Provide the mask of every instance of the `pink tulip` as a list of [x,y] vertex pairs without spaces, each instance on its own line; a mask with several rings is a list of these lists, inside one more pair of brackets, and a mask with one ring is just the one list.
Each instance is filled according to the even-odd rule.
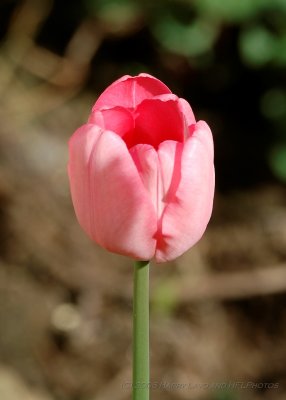
[[192,109],[186,100],[178,98],[161,81],[147,74],[141,74],[135,77],[125,76],[111,84],[100,96],[93,107],[88,123],[79,128],[69,140],[69,163],[68,168],[72,199],[79,223],[91,239],[109,251],[129,256],[138,260],[149,260],[153,258],[158,262],[170,261],[179,256],[195,244],[202,237],[211,216],[214,191],[213,143],[211,131],[205,121],[196,122]]

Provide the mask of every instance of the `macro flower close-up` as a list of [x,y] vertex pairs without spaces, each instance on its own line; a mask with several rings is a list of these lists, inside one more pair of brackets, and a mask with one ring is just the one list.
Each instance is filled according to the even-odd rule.
[[173,94],[165,84],[148,74],[141,74],[135,77],[124,76],[109,86],[100,96],[93,107],[87,123],[82,126],[74,133],[69,142],[69,160],[68,169],[73,203],[79,223],[92,240],[108,250],[140,260],[154,259],[159,263],[175,259],[194,245],[202,236],[209,221],[213,206],[214,182],[213,145],[212,132],[205,121],[196,121],[189,103]]

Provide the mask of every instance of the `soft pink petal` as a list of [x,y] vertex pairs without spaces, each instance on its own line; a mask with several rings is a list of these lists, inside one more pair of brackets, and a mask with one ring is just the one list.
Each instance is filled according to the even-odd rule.
[[184,115],[187,125],[188,126],[190,126],[196,123],[195,117],[191,107],[190,105],[185,99],[181,98],[179,100],[179,105],[181,110]]
[[214,157],[214,147],[212,135],[211,131],[208,125],[205,121],[199,121],[194,125],[190,126],[189,131],[190,129],[190,135],[199,136],[199,138],[202,143],[205,147],[206,151],[210,152],[209,153],[210,158],[213,159]]
[[157,96],[156,98],[145,100],[137,107],[135,117],[134,145],[140,143],[150,144],[157,149],[160,143],[167,140],[173,140],[181,142],[184,141],[184,128],[185,130],[184,120],[178,104],[178,98],[174,95],[171,94],[167,95]]
[[[181,172],[180,180],[175,193],[172,193],[172,199],[166,207],[159,222],[159,230],[157,236],[158,241],[156,251],[155,258],[157,262],[171,261],[182,254],[196,243],[200,239],[204,232],[210,218],[213,204],[214,186],[213,146],[212,135],[206,123],[199,122],[191,136],[185,143],[180,160],[175,161],[175,169],[179,175],[178,168]],[[161,156],[162,170],[167,164]],[[175,157],[175,151],[170,148],[170,153]],[[177,183],[178,177],[174,179]]]
[[106,130],[112,131],[121,136],[127,145],[132,142],[133,138],[134,126],[134,118],[130,111],[122,107],[114,107],[114,108],[103,110],[97,110],[92,112],[89,118],[89,122],[97,125]]
[[183,144],[173,141],[167,141],[160,144],[158,152],[150,145],[146,144],[139,144],[133,147],[129,150],[139,174],[144,185],[149,194],[157,214],[157,219],[159,222],[167,204],[174,199],[181,177],[181,172],[180,167]]
[[145,99],[148,99],[158,95],[171,93],[167,86],[159,80],[147,74],[140,74],[140,75],[133,77],[127,75],[116,81],[105,90],[100,96],[94,105],[93,110],[103,109],[118,106],[129,108],[134,108]]
[[90,194],[89,163],[92,152],[102,132],[100,128],[94,125],[89,124],[85,124],[76,131],[69,140],[69,154],[68,173],[70,182],[71,194],[77,218],[80,224],[90,237],[92,234],[92,206]]
[[158,149],[159,166],[160,170],[160,176],[162,183],[162,190],[164,194],[163,199],[165,206],[169,203],[175,200],[176,193],[181,180],[181,160],[184,144],[179,142],[169,140],[161,143]]
[[[88,165],[81,166],[79,160],[83,159],[82,153],[86,153],[86,145],[84,141],[71,143],[70,178],[73,196],[73,200],[81,225],[94,241],[110,251],[142,260],[147,260],[154,256],[156,242],[154,238],[157,226],[156,214],[148,193],[143,184],[132,159],[125,144],[119,136],[109,131],[104,131],[99,137],[92,149]],[[84,170],[84,184],[88,189],[82,194],[76,181],[81,175],[78,169]],[[89,218],[91,222],[89,227],[86,222]],[[72,147],[76,143],[76,150]],[[84,207],[88,204],[88,210]],[[85,135],[88,137],[88,130]]]
[[159,163],[158,154],[154,148],[150,145],[146,144],[139,144],[130,149],[130,153],[132,157],[142,181],[145,187],[148,192],[153,204],[156,211],[157,219],[159,219],[161,214],[164,207],[163,200],[164,196],[161,176],[159,169],[160,168]]

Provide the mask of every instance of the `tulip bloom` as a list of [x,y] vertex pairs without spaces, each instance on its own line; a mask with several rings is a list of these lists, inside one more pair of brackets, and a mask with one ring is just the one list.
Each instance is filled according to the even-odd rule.
[[137,260],[149,260],[154,258],[158,262],[170,261],[179,256],[195,244],[202,237],[211,216],[214,191],[213,143],[211,131],[205,121],[196,122],[192,109],[186,100],[177,97],[161,81],[147,74],[141,74],[135,77],[125,76],[111,84],[100,96],[94,105],[87,124],[81,127],[74,133],[69,142],[69,162],[68,169],[72,199],[77,217],[81,226],[91,239],[109,251],[132,257]]

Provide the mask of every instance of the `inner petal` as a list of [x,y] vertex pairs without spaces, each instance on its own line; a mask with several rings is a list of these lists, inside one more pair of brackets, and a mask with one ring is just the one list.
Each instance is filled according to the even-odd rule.
[[119,105],[126,108],[134,108],[145,99],[154,97],[155,96],[163,94],[171,93],[169,88],[159,80],[148,74],[142,74],[134,77],[130,76],[125,76],[116,81],[105,90],[100,96],[93,107],[93,111],[104,108],[110,108]]
[[161,142],[168,140],[173,140],[179,142],[184,142],[184,130],[185,126],[183,116],[178,104],[178,98],[173,95],[163,95],[156,98],[144,100],[137,108],[135,114],[135,126],[132,139],[133,145],[140,143],[148,144],[152,145],[156,150]]
[[135,111],[123,107],[117,106],[112,108],[99,110],[94,110],[89,117],[89,123],[94,124],[105,130],[112,131],[121,137],[129,149],[138,144],[146,144],[150,145],[157,150],[160,144],[166,141],[184,142],[185,132],[185,121],[183,116],[178,98],[172,94],[166,94],[145,100],[137,107]]
[[131,111],[122,107],[119,106],[108,109],[96,110],[92,112],[89,118],[89,123],[94,124],[101,127],[102,129],[111,131],[122,137],[128,147],[132,146],[133,140],[134,124],[134,120],[133,115]]

